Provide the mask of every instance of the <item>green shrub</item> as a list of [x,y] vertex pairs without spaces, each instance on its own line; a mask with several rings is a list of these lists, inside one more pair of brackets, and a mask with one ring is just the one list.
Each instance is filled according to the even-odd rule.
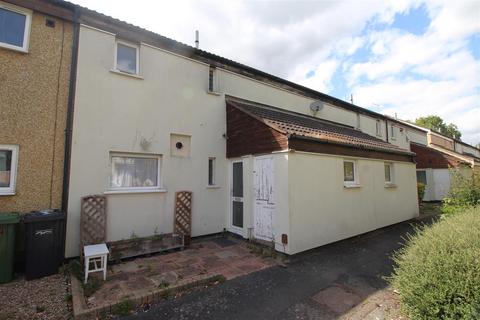
[[471,208],[465,212],[450,216],[446,216],[431,227],[426,226],[417,230],[416,235],[408,236],[406,246],[394,254],[394,260],[397,265],[394,269],[394,273],[390,281],[393,287],[398,289],[403,309],[412,320],[421,319],[480,319],[480,208]]
[[421,183],[417,183],[417,189],[418,201],[421,202],[424,196],[425,192],[425,184]]
[[472,175],[469,169],[465,171],[456,170],[451,170],[451,180],[449,194],[444,198],[443,203],[442,212],[446,214],[458,213],[466,210],[467,208],[480,205],[480,175],[476,174]]

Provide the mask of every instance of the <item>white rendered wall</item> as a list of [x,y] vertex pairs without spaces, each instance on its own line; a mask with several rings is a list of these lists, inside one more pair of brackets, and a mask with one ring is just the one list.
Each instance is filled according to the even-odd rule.
[[[147,45],[140,45],[140,79],[111,72],[114,65],[115,35],[81,25],[76,89],[71,163],[66,252],[67,257],[78,255],[80,208],[80,197],[92,194],[107,194],[108,207],[107,236],[109,241],[129,238],[133,232],[139,236],[150,236],[154,231],[166,233],[173,230],[174,192],[186,189],[193,192],[192,234],[196,236],[219,232],[229,227],[229,162],[225,157],[225,94],[231,95],[310,115],[309,104],[314,100],[217,68],[220,95],[207,94],[209,66]],[[109,155],[111,151],[156,154],[162,156],[162,180],[166,193],[108,194],[110,167]],[[316,116],[357,127],[357,116],[354,112],[327,104]],[[171,156],[170,151],[170,134],[191,135],[191,147],[190,156],[185,158]],[[216,157],[216,174],[217,188],[207,188],[208,157]],[[375,119],[370,117],[361,118],[361,129],[368,133],[375,134]],[[140,145],[141,138],[151,139],[151,144],[145,151]],[[288,229],[282,221],[278,232]],[[385,140],[385,127],[383,123],[382,132]],[[285,166],[285,162],[278,162],[280,167]]]
[[394,181],[397,187],[387,188],[384,181],[384,162],[379,160],[361,159],[357,160],[360,188],[345,188],[343,181],[343,158],[334,156],[307,154],[298,152],[289,155],[289,163],[290,253],[296,253],[333,242],[416,217],[419,213],[416,191],[416,176],[414,163],[394,162]]

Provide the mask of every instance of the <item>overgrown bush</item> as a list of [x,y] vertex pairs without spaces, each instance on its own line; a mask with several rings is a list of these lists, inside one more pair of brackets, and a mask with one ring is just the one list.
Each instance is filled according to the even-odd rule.
[[417,183],[417,189],[418,201],[421,202],[424,196],[425,192],[425,184],[421,183]]
[[468,208],[480,205],[480,174],[471,175],[471,171],[466,171],[463,173],[459,170],[451,170],[451,181],[449,194],[444,198],[442,210],[443,213],[450,214],[464,211]]
[[445,217],[431,227],[426,226],[417,230],[416,235],[408,236],[406,246],[395,253],[394,258],[396,265],[393,276],[390,280],[393,287],[399,291],[402,307],[412,320],[422,319],[480,319],[480,208],[476,207],[455,215]]

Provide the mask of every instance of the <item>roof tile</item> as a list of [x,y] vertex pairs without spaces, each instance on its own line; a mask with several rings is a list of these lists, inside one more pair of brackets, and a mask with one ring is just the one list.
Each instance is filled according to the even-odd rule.
[[318,140],[324,142],[349,146],[362,149],[382,151],[391,153],[412,154],[414,153],[367,134],[348,126],[313,117],[266,105],[237,98],[227,97],[227,103],[246,113],[276,130],[293,137],[305,138]]

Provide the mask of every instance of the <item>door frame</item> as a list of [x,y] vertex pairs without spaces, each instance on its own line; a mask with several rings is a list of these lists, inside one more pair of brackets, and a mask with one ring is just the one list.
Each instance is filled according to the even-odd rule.
[[[245,225],[246,221],[245,216],[245,175],[245,163],[244,159],[237,159],[229,161],[229,182],[228,205],[228,228],[230,232],[237,234],[245,238]],[[233,167],[233,163],[242,163],[242,168],[243,190],[243,195],[242,199],[243,205],[243,228],[238,227],[233,225]]]

